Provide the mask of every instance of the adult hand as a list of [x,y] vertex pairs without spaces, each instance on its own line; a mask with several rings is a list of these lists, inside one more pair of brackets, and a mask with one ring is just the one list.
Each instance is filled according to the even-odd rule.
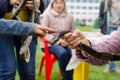
[[21,0],[11,0],[9,1],[10,5],[14,6],[15,5],[19,5],[21,2]]
[[[63,40],[64,38],[67,43],[68,47],[72,48],[73,49],[79,49],[77,50],[81,49],[77,46],[82,43],[87,45],[90,46],[90,43],[86,38],[79,30],[76,30],[72,33],[68,33],[64,35]],[[80,53],[84,56],[90,55],[88,53],[83,50],[80,51],[83,53]]]
[[52,33],[56,32],[56,31],[52,29],[41,25],[37,25],[34,30],[35,34],[40,35],[42,37],[46,36],[47,33]]
[[[29,8],[30,10],[34,11],[34,6],[35,8],[33,0],[30,0],[26,2],[25,6]],[[38,9],[40,5],[40,0],[36,0],[37,1]]]
[[70,48],[74,49],[78,49],[78,45],[81,43],[82,43],[86,44],[90,46],[90,44],[88,40],[86,38],[79,30],[75,30],[72,34],[71,32],[64,35],[63,40],[64,38]]

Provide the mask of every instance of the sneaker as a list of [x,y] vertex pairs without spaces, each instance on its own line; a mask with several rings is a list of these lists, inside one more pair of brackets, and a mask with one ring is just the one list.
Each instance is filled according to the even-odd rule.
[[103,72],[106,73],[110,72],[110,68],[108,67],[106,67]]
[[110,66],[107,64],[103,72],[106,73],[110,72]]
[[120,69],[116,69],[116,70],[113,71],[117,73],[120,74]]

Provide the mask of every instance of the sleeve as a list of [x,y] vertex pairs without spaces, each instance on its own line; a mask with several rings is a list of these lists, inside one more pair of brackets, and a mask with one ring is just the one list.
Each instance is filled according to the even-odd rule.
[[34,34],[34,29],[36,25],[36,24],[31,23],[27,22],[22,22],[15,20],[10,20],[0,19],[0,35],[30,35]]
[[[91,47],[96,50],[99,51],[100,51],[104,52],[102,51],[107,52],[112,52],[112,54],[120,54],[120,37],[119,36],[120,32],[120,28],[115,32],[113,33],[109,36],[102,37],[98,39],[89,39],[89,40],[91,43]],[[93,65],[95,65],[100,66],[105,64],[109,62],[104,60],[98,59],[90,55],[85,56],[83,55],[82,55],[81,51],[76,51],[76,54],[79,60],[80,58],[81,61],[85,61]]]
[[1,9],[0,14],[0,18],[2,18],[7,11],[12,10],[12,6],[9,5],[9,0],[0,0],[0,11]]
[[[50,27],[50,21],[49,16],[46,12],[45,16],[44,14],[42,20],[41,18],[41,23],[43,26]],[[53,34],[48,34],[44,37],[49,41],[54,37]]]
[[111,34],[107,36],[99,38],[100,40],[99,42],[98,39],[90,39],[91,44],[92,48],[96,49],[95,50],[109,52],[113,52],[111,53],[116,54],[120,52],[120,37],[119,36],[120,32],[120,28],[116,31],[115,31]]

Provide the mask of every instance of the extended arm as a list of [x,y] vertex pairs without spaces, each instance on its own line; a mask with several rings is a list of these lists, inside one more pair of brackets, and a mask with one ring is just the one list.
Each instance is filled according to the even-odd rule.
[[[74,48],[77,49],[77,54],[76,52],[78,59],[82,60],[80,61],[85,61],[91,64],[96,65],[101,65],[105,64],[110,60],[120,60],[120,45],[119,43],[120,39],[119,37],[120,29],[119,27],[118,31],[117,31],[113,34],[112,34],[108,37],[103,37],[102,36],[101,41],[98,41],[97,37],[96,39],[92,39],[90,40],[89,38],[89,40],[85,38],[83,34],[79,31],[74,31],[76,32],[66,34],[64,38],[65,38],[68,43],[68,44],[70,48]],[[88,51],[88,47],[87,50],[85,50],[86,48],[81,49],[81,47],[79,50],[78,45],[80,44],[83,43],[91,47],[95,50],[97,50],[92,52],[94,53],[91,53]],[[93,55],[91,54],[95,53],[95,55]],[[88,53],[85,52],[87,51]],[[97,59],[96,57],[97,55]]]
[[31,23],[27,22],[22,22],[14,20],[10,20],[0,19],[0,35],[31,35],[35,34],[39,35],[44,36],[48,33],[46,32],[55,32],[55,31],[49,28],[45,27],[44,26]]

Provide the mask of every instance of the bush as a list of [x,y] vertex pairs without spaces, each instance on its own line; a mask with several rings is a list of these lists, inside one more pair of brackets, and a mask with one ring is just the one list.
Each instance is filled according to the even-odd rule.
[[99,20],[97,17],[94,22],[93,27],[95,29],[100,29],[100,25]]

